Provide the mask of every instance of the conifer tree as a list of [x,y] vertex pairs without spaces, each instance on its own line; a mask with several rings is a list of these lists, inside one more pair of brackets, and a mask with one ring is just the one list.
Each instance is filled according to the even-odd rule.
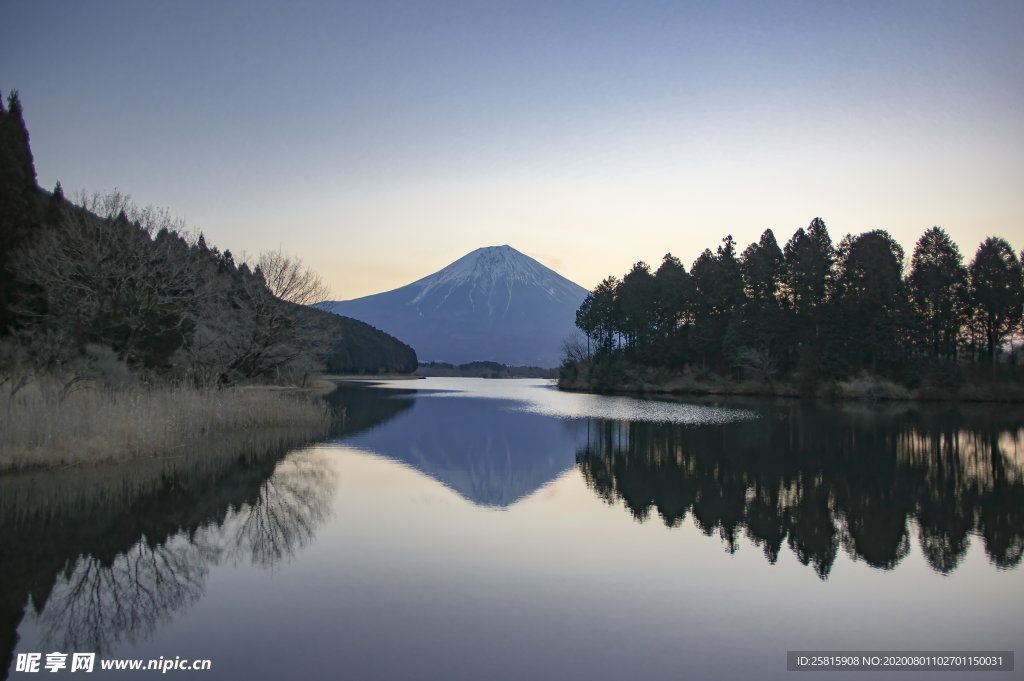
[[35,188],[36,184],[36,175],[28,130],[24,120],[23,109],[17,91],[12,91],[8,96],[6,109],[8,132],[12,149],[14,153],[16,162],[20,170],[22,186]]
[[16,306],[19,293],[19,286],[13,273],[13,260],[16,251],[37,231],[39,219],[39,202],[37,197],[36,176],[21,104],[16,92],[10,92],[5,108],[0,98],[0,334],[5,333],[17,320],[12,308]]
[[662,263],[655,274],[657,288],[656,317],[655,324],[663,338],[668,339],[677,332],[681,325],[687,322],[691,316],[690,309],[692,294],[692,281],[681,261],[670,253],[664,256]]
[[832,280],[832,269],[835,259],[835,250],[825,224],[821,218],[815,218],[810,224],[807,230],[799,229],[787,244],[784,251],[786,274],[786,286],[789,302],[796,315],[813,324],[815,315],[827,302]]
[[723,343],[733,315],[743,303],[743,280],[733,238],[730,234],[724,239],[714,254],[707,248],[691,266],[691,276],[694,288],[694,304],[695,320],[693,334],[694,348],[705,362],[720,360],[723,355]]
[[955,358],[961,328],[964,322],[968,277],[959,249],[945,231],[936,225],[925,232],[917,243],[912,257],[911,270],[908,280],[910,294],[917,320],[921,327],[920,343],[932,357]]
[[826,322],[833,284],[833,268],[835,260],[835,250],[825,224],[821,218],[814,218],[806,230],[800,228],[787,243],[784,249],[785,268],[784,287],[784,299],[790,313],[790,329],[791,345],[798,364],[802,379],[807,387],[817,382],[822,364],[827,358],[825,338],[829,331]]
[[764,231],[758,242],[750,244],[741,255],[740,265],[744,287],[745,299],[739,314],[732,320],[726,341],[731,355],[742,355],[748,358],[758,357],[765,362],[774,362],[780,355],[779,341],[785,333],[783,311],[779,303],[785,270],[784,256],[771,229]]
[[44,219],[45,224],[51,226],[59,225],[65,217],[66,203],[61,183],[57,181],[49,199],[46,204]]
[[905,310],[905,295],[902,276],[904,253],[902,248],[885,230],[874,230],[855,237],[846,236],[838,248],[839,274],[836,284],[837,305],[841,314],[840,320],[842,336],[847,340],[847,356],[855,364],[863,364],[877,370],[880,361],[896,359],[901,318]]
[[785,263],[783,254],[771,229],[767,229],[761,236],[758,243],[750,245],[742,254],[741,265],[745,291],[748,298],[760,307],[775,303],[783,280]]
[[630,271],[623,277],[618,290],[618,299],[622,328],[629,346],[641,349],[645,348],[651,343],[657,311],[657,285],[648,265],[642,261],[636,263]]
[[576,316],[576,325],[594,342],[598,353],[607,354],[613,350],[614,337],[618,327],[616,317],[616,300],[619,283],[616,277],[612,276],[605,279],[588,295]]
[[981,244],[969,268],[970,282],[970,298],[974,323],[985,340],[986,350],[992,364],[993,377],[995,377],[997,353],[1002,343],[1021,321],[1024,298],[1024,276],[1021,263],[1014,251],[1003,238],[989,237]]

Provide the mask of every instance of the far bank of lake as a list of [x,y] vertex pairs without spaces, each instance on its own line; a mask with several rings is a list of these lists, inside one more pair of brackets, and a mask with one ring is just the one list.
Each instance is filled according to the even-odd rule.
[[662,395],[693,396],[710,395],[772,398],[776,397],[822,399],[828,401],[859,400],[878,401],[961,402],[1024,402],[1024,384],[1009,378],[1000,380],[946,381],[939,380],[911,388],[866,372],[844,380],[821,381],[809,386],[789,377],[770,378],[752,377],[738,378],[690,368],[682,370],[639,366],[616,359],[600,367],[589,361],[570,364],[561,368],[557,383],[559,390],[631,395]]

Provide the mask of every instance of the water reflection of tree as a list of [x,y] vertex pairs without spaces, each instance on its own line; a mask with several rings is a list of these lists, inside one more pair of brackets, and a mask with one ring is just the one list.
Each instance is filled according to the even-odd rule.
[[[6,677],[18,639],[18,629],[30,601],[51,641],[81,643],[80,649],[101,650],[127,638],[138,638],[201,596],[209,568],[227,558],[269,567],[287,559],[308,544],[327,515],[334,482],[326,462],[313,450],[285,455],[322,435],[299,428],[243,432],[194,445],[167,458],[122,465],[0,476],[0,642],[0,681]],[[369,429],[411,407],[411,400],[389,399],[363,406],[354,390],[342,390],[327,399],[335,407],[337,432]]]
[[369,430],[394,418],[405,411],[412,409],[415,403],[416,390],[375,387],[369,389],[360,382],[341,382],[333,392],[325,398],[332,409],[332,436],[337,437],[347,437]]
[[47,641],[54,643],[58,650],[108,651],[122,638],[131,641],[148,636],[175,611],[194,602],[201,596],[211,557],[202,555],[202,550],[181,534],[158,544],[140,541],[109,563],[89,555],[83,555],[58,584],[40,615]]
[[320,451],[308,450],[294,453],[280,461],[243,462],[197,488],[174,480],[156,496],[136,501],[127,512],[132,520],[120,528],[115,520],[108,528],[115,533],[71,556],[46,590],[32,596],[47,646],[54,649],[107,652],[122,640],[132,641],[147,637],[161,624],[202,596],[210,568],[228,558],[268,568],[289,558],[308,543],[327,516],[334,483],[333,473]]
[[256,497],[235,512],[230,512],[218,530],[222,537],[223,552],[238,560],[265,567],[271,567],[293,555],[311,542],[317,529],[328,516],[330,501],[334,486],[334,473],[313,450],[295,454],[279,464],[273,475],[262,484]]
[[967,417],[957,411],[933,412],[911,410],[879,412],[819,409],[795,406],[767,408],[757,420],[720,426],[683,427],[669,424],[593,422],[587,445],[578,452],[577,463],[589,486],[605,501],[622,504],[641,523],[655,511],[667,526],[678,527],[689,513],[697,529],[710,536],[717,533],[728,552],[736,551],[742,534],[760,548],[769,562],[775,563],[785,542],[803,564],[812,566],[823,579],[831,572],[840,547],[855,559],[881,569],[892,569],[912,550],[911,520],[916,524],[918,544],[930,566],[943,574],[953,571],[965,555],[973,533],[980,535],[990,561],[1002,568],[1018,566],[1024,553],[1024,488],[1020,420],[1009,414],[1001,421],[991,417]]

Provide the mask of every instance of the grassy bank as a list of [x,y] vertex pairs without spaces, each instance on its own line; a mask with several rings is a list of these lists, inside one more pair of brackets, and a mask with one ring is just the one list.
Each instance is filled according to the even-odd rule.
[[199,390],[180,386],[65,389],[66,385],[54,378],[34,380],[13,393],[8,389],[0,393],[0,470],[64,466],[126,460],[181,456],[198,443],[233,433],[287,429],[301,429],[315,436],[326,432],[330,418],[326,404],[299,391],[250,387],[215,390]]
[[777,397],[796,397],[832,400],[1006,402],[1024,402],[1024,385],[1012,381],[994,382],[980,380],[951,388],[938,385],[924,385],[909,387],[866,373],[844,380],[818,382],[812,386],[803,385],[796,379],[780,378],[724,376],[690,367],[682,370],[667,370],[635,365],[619,360],[606,362],[583,361],[562,368],[558,381],[559,390],[637,394],[722,395]]

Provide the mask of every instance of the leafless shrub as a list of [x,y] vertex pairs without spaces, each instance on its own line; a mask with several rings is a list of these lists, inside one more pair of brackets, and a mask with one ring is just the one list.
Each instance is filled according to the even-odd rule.
[[744,347],[737,351],[734,363],[736,367],[750,372],[766,384],[771,386],[779,370],[777,359],[771,351],[765,347],[756,348]]
[[587,360],[591,358],[591,354],[588,342],[584,340],[581,334],[576,335],[564,338],[562,342],[562,353],[563,361],[576,364]]

